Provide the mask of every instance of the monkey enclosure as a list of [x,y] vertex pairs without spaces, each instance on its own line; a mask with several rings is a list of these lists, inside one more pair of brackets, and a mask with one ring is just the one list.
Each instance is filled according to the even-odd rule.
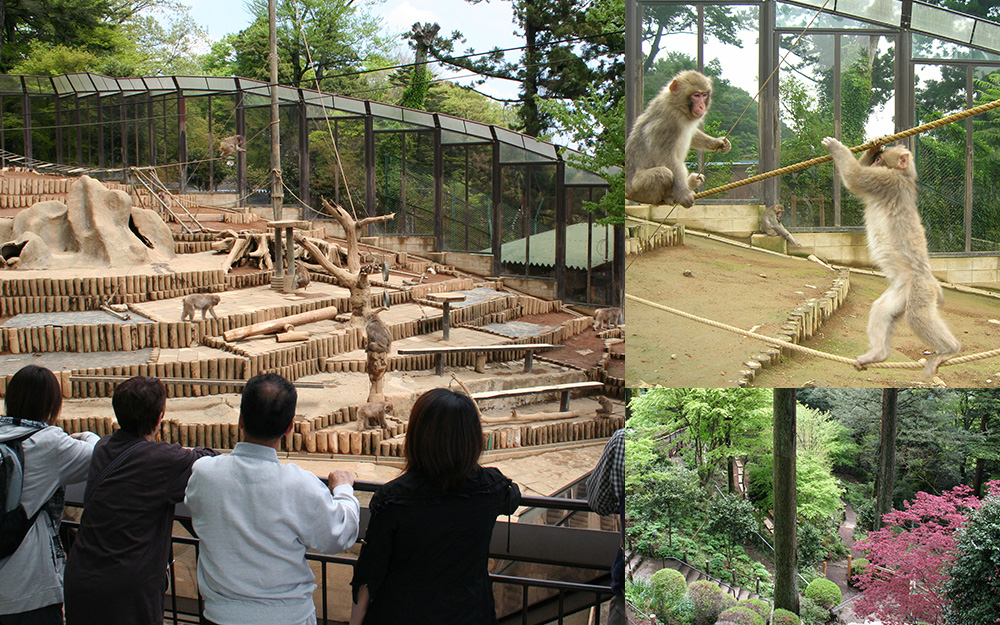
[[[461,254],[481,265],[484,253],[493,255],[484,273],[546,283],[559,300],[610,306],[618,303],[624,236],[584,208],[582,203],[599,199],[610,187],[601,176],[570,166],[556,145],[499,127],[446,115],[279,84],[273,91],[266,82],[238,77],[189,76],[114,78],[87,72],[56,76],[0,76],[0,166],[29,166],[46,173],[86,173],[103,180],[134,181],[134,168],[154,173],[169,192],[223,194],[227,207],[239,210],[270,206],[269,113],[272,92],[277,93],[283,161],[284,211],[293,210],[312,222],[333,220],[319,205],[322,197],[341,205],[358,218],[395,214],[392,219],[366,227],[366,236],[381,236],[396,248],[412,252]],[[221,153],[220,139],[241,135],[240,149]],[[338,168],[333,143],[344,166]]]
[[[626,8],[628,125],[672,74],[687,68],[706,71],[715,78],[716,90],[706,124],[717,134],[728,133],[734,147],[730,154],[699,157],[697,169],[709,177],[705,190],[742,178],[747,167],[762,174],[824,154],[817,143],[824,135],[835,136],[850,146],[888,135],[1000,98],[1000,24],[915,1],[862,3],[746,1],[725,3],[666,0],[628,0]],[[996,255],[1000,246],[1000,172],[991,161],[1000,143],[990,132],[999,116],[995,111],[931,131],[909,140],[918,168],[920,208],[932,253],[947,255]],[[785,224],[793,231],[850,232],[863,230],[861,202],[843,191],[830,165],[766,180],[751,186],[749,204],[786,205]],[[706,204],[746,204],[747,187],[741,193],[698,200]]]

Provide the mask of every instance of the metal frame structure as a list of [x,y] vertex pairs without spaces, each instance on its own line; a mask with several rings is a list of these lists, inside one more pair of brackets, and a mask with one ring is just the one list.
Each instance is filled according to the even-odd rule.
[[[833,75],[841,75],[841,38],[852,35],[881,36],[890,39],[895,46],[894,69],[894,133],[927,121],[916,119],[915,100],[917,69],[923,66],[947,66],[965,68],[965,104],[971,108],[974,98],[973,80],[976,69],[1000,70],[1000,24],[914,0],[739,0],[732,2],[685,0],[626,0],[626,68],[627,128],[631,127],[642,108],[643,15],[645,9],[666,6],[685,6],[697,11],[696,53],[698,68],[704,69],[706,36],[704,18],[706,7],[756,6],[758,13],[758,86],[778,68],[773,78],[764,85],[758,99],[758,148],[760,173],[778,169],[781,150],[779,92],[780,77],[785,68],[780,67],[782,37],[799,36],[804,27],[778,24],[779,8],[794,7],[820,13],[824,19],[807,30],[810,35],[828,35],[834,38]],[[950,256],[983,254],[996,254],[997,250],[977,251],[973,235],[973,121],[969,118],[964,125],[965,146],[964,193],[961,204],[964,233],[964,249],[932,250]],[[842,224],[840,184],[833,186],[833,224],[822,224],[820,229],[861,230],[862,224]],[[779,203],[780,178],[772,178],[761,182],[756,203],[771,205]],[[841,94],[839,81],[834,81],[834,129],[838,137],[841,129]],[[922,55],[915,43],[935,43],[936,54]],[[921,180],[929,179],[921,172]]]
[[[331,198],[340,203],[352,191],[348,203],[359,213],[375,215],[393,212],[386,204],[399,202],[401,214],[389,225],[372,226],[371,235],[433,237],[433,251],[492,252],[494,273],[554,281],[558,299],[605,305],[615,303],[621,286],[612,283],[621,269],[624,239],[621,228],[606,232],[607,252],[575,282],[586,286],[567,288],[566,227],[578,222],[593,223],[594,216],[580,207],[580,198],[605,193],[609,186],[603,177],[571,166],[557,146],[504,128],[450,116],[312,90],[235,77],[190,76],[114,78],[91,73],[76,73],[50,77],[0,75],[0,108],[6,123],[0,126],[0,160],[5,166],[36,162],[53,164],[52,170],[87,170],[128,181],[131,167],[155,167],[170,188],[187,193],[194,168],[204,167],[213,186],[221,166],[216,144],[226,134],[243,136],[245,149],[235,153],[232,188],[242,204],[268,202],[266,162],[270,123],[264,116],[275,92],[279,103],[284,166],[293,196],[285,201],[307,208],[313,206],[313,189],[324,175]],[[341,158],[351,161],[343,173],[328,162],[317,162],[318,132],[332,137],[323,141],[337,144]],[[554,229],[556,257],[551,265],[530,252],[533,235]],[[401,136],[400,171],[392,171],[377,158],[380,152],[391,152],[395,135]],[[502,244],[524,238],[525,261],[513,264],[502,256]],[[406,155],[415,149],[424,154],[428,183],[408,179],[411,170],[422,165]],[[456,214],[446,214],[446,180],[462,191],[450,200]],[[469,234],[480,223],[482,242]],[[378,194],[381,188],[389,190],[391,180],[393,197]],[[424,219],[414,228],[414,213]],[[479,205],[470,201],[470,192],[478,196]]]

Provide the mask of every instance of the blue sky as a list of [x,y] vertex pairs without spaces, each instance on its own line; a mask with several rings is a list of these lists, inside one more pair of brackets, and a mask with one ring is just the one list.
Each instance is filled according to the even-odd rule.
[[[463,0],[388,0],[374,7],[374,13],[382,16],[386,32],[401,33],[410,29],[414,22],[438,22],[442,33],[447,34],[455,30],[461,31],[468,41],[457,48],[463,51],[471,46],[478,51],[485,51],[494,47],[507,48],[523,45],[523,41],[514,32],[510,3],[502,0],[489,0],[473,5]],[[191,8],[191,16],[199,24],[207,29],[213,41],[246,28],[251,19],[243,0],[180,0]],[[515,98],[519,87],[510,81],[492,80],[477,89],[496,97]],[[435,65],[435,71],[445,77],[456,74],[445,72]],[[406,44],[400,39],[400,49],[408,51]],[[459,78],[455,81],[465,84],[470,81]]]

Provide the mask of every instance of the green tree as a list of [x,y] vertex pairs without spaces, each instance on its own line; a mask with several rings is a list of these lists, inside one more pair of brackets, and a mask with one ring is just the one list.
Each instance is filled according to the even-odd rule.
[[0,7],[0,73],[7,73],[20,61],[26,57],[34,44],[62,45],[71,48],[81,48],[93,54],[100,55],[114,48],[115,7],[107,0],[4,0]]
[[979,625],[996,622],[996,618],[1000,611],[1000,577],[998,569],[997,555],[1000,551],[1000,497],[995,493],[984,500],[979,508],[969,513],[965,525],[957,534],[957,555],[950,569],[950,576],[945,583],[945,593],[950,602],[945,612],[945,622],[949,625]]
[[[312,88],[317,80],[322,90],[339,93],[347,93],[365,83],[355,74],[372,64],[387,66],[392,38],[381,33],[381,20],[371,12],[372,3],[347,0],[279,0],[277,7],[277,41],[279,61],[279,83]],[[252,0],[248,7],[256,18],[246,29],[224,38],[212,47],[212,51],[202,62],[206,70],[216,75],[234,75],[263,80],[269,80],[268,49],[268,8],[266,0]]]
[[732,571],[736,547],[743,544],[751,538],[757,525],[752,504],[743,498],[733,496],[727,497],[722,496],[714,498],[708,515],[707,530],[724,539],[727,568]]
[[[597,0],[588,6],[554,0],[511,0],[515,23],[525,42],[520,59],[513,62],[507,61],[503,52],[497,48],[484,55],[472,56],[476,52],[471,49],[461,54],[456,53],[456,45],[466,41],[460,31],[453,31],[450,36],[436,36],[427,48],[429,56],[453,66],[479,74],[483,79],[496,78],[517,81],[521,86],[518,102],[519,130],[535,137],[552,127],[552,118],[541,110],[538,103],[544,99],[575,99],[585,96],[594,86],[615,105],[623,97],[623,84],[619,78],[624,72],[624,4],[623,0]],[[467,0],[475,4],[481,0]]]
[[550,117],[558,128],[581,148],[580,152],[563,149],[563,158],[572,166],[601,175],[610,185],[610,190],[596,202],[584,201],[584,208],[604,217],[605,224],[624,225],[624,175],[620,165],[624,162],[625,129],[624,101],[612,102],[610,94],[602,93],[595,87],[586,95],[569,103],[556,100],[540,101],[540,109]]

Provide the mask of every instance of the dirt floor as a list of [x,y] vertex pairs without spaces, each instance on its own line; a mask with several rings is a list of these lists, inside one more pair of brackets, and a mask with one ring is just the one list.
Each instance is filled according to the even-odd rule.
[[[797,303],[823,292],[831,283],[835,275],[813,263],[779,257],[689,236],[685,247],[660,249],[639,258],[631,267],[626,278],[628,293],[745,329],[761,324],[760,333],[772,335]],[[743,361],[761,349],[758,342],[627,301],[629,358],[626,367],[628,385],[659,384],[666,386],[730,386],[736,383]],[[901,370],[872,369],[860,372],[846,365],[795,353],[779,365],[760,371],[753,384],[762,387],[863,387],[914,386],[924,384],[919,369]],[[804,346],[852,358],[868,350],[866,333],[867,315],[872,302],[885,290],[885,279],[853,272],[849,296],[838,312]],[[995,349],[1000,343],[1000,326],[988,321],[1000,319],[1000,299],[945,289],[944,319],[963,346],[963,354]],[[953,387],[1000,387],[1000,358],[959,365],[940,368],[937,383]],[[903,323],[898,327],[889,361],[917,360],[923,356],[924,346]],[[693,272],[691,279],[681,274],[686,268]]]
[[[758,325],[757,333],[774,336],[795,306],[830,289],[836,274],[816,263],[759,252],[689,235],[684,246],[661,248],[626,261],[626,290],[628,294],[748,330]],[[756,341],[625,300],[626,382],[628,386],[709,387],[734,386],[737,382],[745,360],[762,348]]]

